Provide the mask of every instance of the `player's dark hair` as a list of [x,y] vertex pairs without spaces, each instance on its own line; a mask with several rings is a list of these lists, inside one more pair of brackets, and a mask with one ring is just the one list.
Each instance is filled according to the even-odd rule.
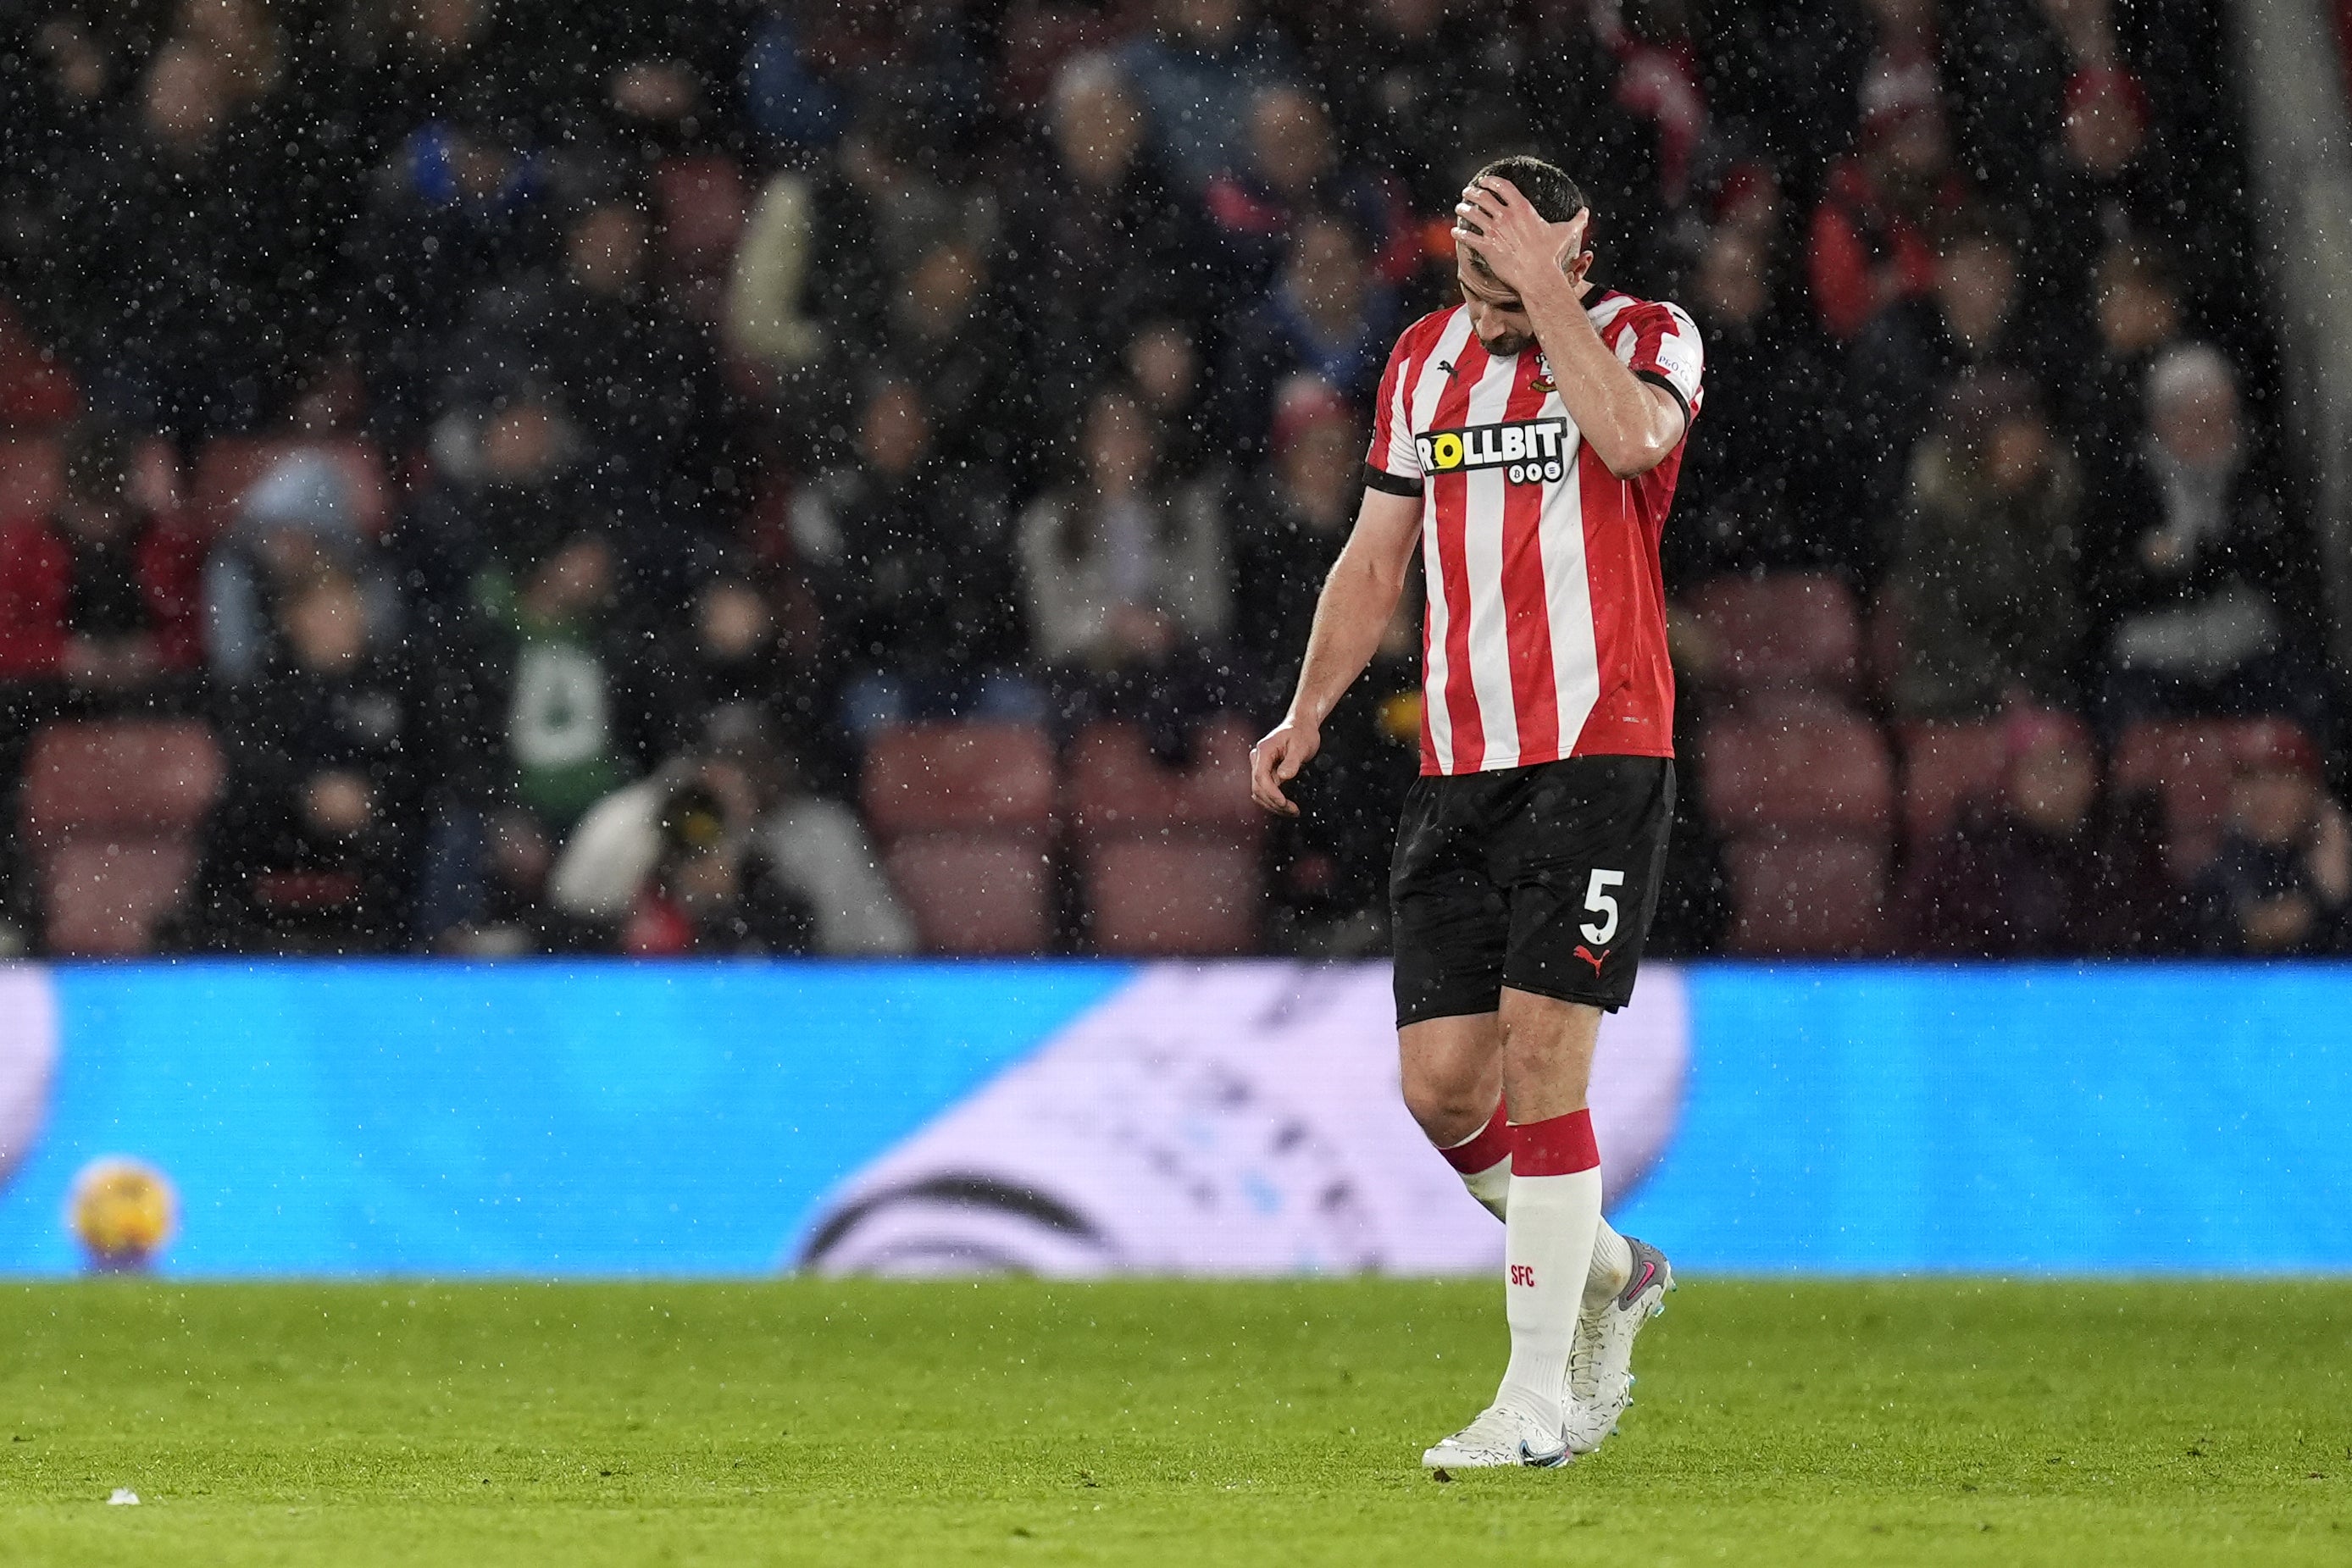
[[1564,223],[1588,206],[1586,197],[1575,181],[1558,166],[1530,155],[1517,154],[1494,160],[1475,172],[1472,183],[1493,175],[1508,181],[1525,196],[1540,218],[1549,223]]

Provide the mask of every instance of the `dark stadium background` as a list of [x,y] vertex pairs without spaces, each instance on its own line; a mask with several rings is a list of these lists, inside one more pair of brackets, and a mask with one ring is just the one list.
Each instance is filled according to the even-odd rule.
[[1667,537],[1686,789],[1657,948],[1671,954],[2328,953],[2346,946],[2352,849],[2328,788],[2342,776],[2312,467],[2281,414],[2284,371],[2223,11],[2197,2],[1735,5],[1106,3],[576,5],[194,1],[7,9],[0,37],[9,154],[0,171],[0,632],[8,939],[29,953],[1380,953],[1387,835],[1414,756],[1416,638],[1403,624],[1331,730],[1295,827],[1250,813],[1244,745],[1279,712],[1318,582],[1352,515],[1368,397],[1396,329],[1449,298],[1452,193],[1476,162],[1512,150],[1557,157],[1592,192],[1601,277],[1687,307],[1706,335],[1708,390]]

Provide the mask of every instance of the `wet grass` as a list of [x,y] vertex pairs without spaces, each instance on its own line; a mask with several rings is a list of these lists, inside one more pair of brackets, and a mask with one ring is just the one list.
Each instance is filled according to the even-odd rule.
[[[1561,1471],[1427,1477],[1417,1452],[1481,1406],[1501,1364],[1498,1290],[1485,1284],[1376,1281],[1307,1283],[181,1286],[117,1282],[0,1288],[0,1561],[11,1564],[522,1564],[1481,1563],[2301,1563],[2352,1562],[2352,1282],[2014,1283],[1935,1280],[1867,1285],[1691,1281],[1642,1343],[1640,1402],[1602,1453]],[[135,1490],[140,1507],[105,1506],[113,1488]]]

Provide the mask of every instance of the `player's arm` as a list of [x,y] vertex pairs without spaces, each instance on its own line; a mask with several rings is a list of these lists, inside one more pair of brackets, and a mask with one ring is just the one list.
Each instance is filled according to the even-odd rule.
[[1613,475],[1623,480],[1646,473],[1664,461],[1684,436],[1687,411],[1674,392],[1638,376],[1611,351],[1582,306],[1581,268],[1573,265],[1581,254],[1589,213],[1580,211],[1563,224],[1546,223],[1509,181],[1492,177],[1468,189],[1457,209],[1455,239],[1483,257],[1499,283],[1516,291],[1551,369],[1562,401],[1581,434]]
[[1401,596],[1420,533],[1423,504],[1419,497],[1368,487],[1354,528],[1321,591],[1294,698],[1283,720],[1252,748],[1252,797],[1263,809],[1295,817],[1299,810],[1282,791],[1319,749],[1321,725],[1372,657]]

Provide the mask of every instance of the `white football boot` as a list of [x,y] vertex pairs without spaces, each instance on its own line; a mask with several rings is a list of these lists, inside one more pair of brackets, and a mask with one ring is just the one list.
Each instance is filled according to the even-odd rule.
[[1518,1467],[1550,1468],[1567,1463],[1571,1456],[1559,1433],[1510,1406],[1498,1404],[1488,1408],[1463,1430],[1423,1452],[1423,1462],[1426,1468],[1448,1469]]
[[1635,1337],[1649,1320],[1664,1312],[1664,1294],[1675,1288],[1670,1265],[1659,1249],[1628,1236],[1632,1263],[1628,1282],[1622,1291],[1581,1312],[1570,1354],[1565,1437],[1570,1451],[1589,1454],[1617,1429],[1618,1421],[1632,1400],[1631,1358]]

